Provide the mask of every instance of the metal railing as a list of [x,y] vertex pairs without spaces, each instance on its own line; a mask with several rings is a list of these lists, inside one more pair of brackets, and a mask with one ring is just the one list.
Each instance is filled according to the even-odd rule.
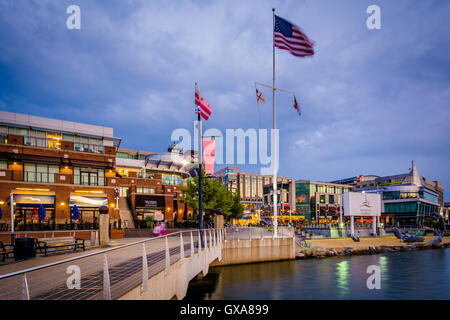
[[[225,227],[225,240],[252,240],[256,239],[273,238],[275,234],[271,228],[255,227],[249,227],[236,226],[232,227]],[[286,227],[278,227],[278,237],[285,238],[291,238],[295,236],[294,229],[293,227]]]
[[[197,229],[187,231],[181,231],[159,237],[147,239],[91,253],[32,268],[6,274],[0,276],[0,300],[106,300],[117,299],[134,288],[141,287],[141,294],[153,288],[148,288],[148,278],[162,271],[169,272],[171,265],[180,259],[189,258],[199,251],[200,233]],[[222,241],[222,230],[216,229],[203,230],[203,241],[206,247],[200,248],[201,252],[208,248],[214,247]]]

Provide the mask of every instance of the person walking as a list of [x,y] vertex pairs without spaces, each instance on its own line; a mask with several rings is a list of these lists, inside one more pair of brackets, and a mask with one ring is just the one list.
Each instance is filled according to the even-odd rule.
[[162,221],[161,224],[160,229],[161,227],[160,231],[160,235],[163,236],[167,234],[166,227],[166,225],[164,221]]
[[159,237],[161,232],[161,227],[159,223],[160,222],[157,222],[153,229],[153,237]]

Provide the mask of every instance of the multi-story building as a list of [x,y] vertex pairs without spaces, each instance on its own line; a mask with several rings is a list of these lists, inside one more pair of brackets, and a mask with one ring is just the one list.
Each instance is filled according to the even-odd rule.
[[358,181],[354,183],[355,191],[361,192],[378,193],[382,195],[382,211],[380,221],[389,225],[412,226],[432,226],[437,223],[437,220],[442,213],[444,205],[444,191],[442,185],[439,181],[432,181],[420,176],[413,161],[409,173],[382,177],[378,177],[374,179]]
[[[277,188],[277,205],[278,221],[282,223],[284,222],[288,222],[288,220],[295,221],[300,220],[295,210],[295,192],[293,191],[295,187],[295,182],[290,179],[278,179]],[[273,221],[273,184],[267,184],[263,186],[264,190],[263,199],[263,208],[262,217],[263,219]]]
[[[345,192],[353,190],[353,186],[334,183],[322,182],[306,180],[297,180],[290,183],[285,183],[278,186],[278,190],[282,190],[280,199],[279,212],[284,213],[289,213],[290,216],[295,216],[297,220],[304,220],[310,222],[314,221],[320,223],[337,222],[340,214],[340,207],[341,195]],[[266,205],[272,207],[273,196],[272,195],[272,185],[265,186],[264,200]]]
[[[186,178],[190,177],[191,159],[174,148],[169,148],[169,152],[155,153],[119,148],[121,139],[114,137],[112,128],[52,119],[2,111],[0,111],[0,208],[2,209],[1,228],[7,230],[10,219],[10,197],[12,193],[15,226],[17,230],[56,229],[82,228],[98,228],[99,207],[106,205],[110,208],[110,223],[132,228],[148,215],[153,215],[157,220],[180,221],[193,214],[192,210],[179,200],[183,195],[181,188]],[[41,203],[46,211],[45,219],[39,219],[38,212]],[[79,219],[72,219],[74,205],[79,209]]]
[[[46,118],[3,111],[0,111],[0,206],[3,213],[1,221],[5,226],[9,223],[12,204],[16,230],[49,229],[63,229],[72,224],[72,209],[75,205],[79,208],[80,223],[89,228],[95,228],[98,220],[100,206],[106,205],[115,208],[114,198],[115,194],[114,186],[108,181],[115,176],[116,150],[121,140],[114,136],[112,128]],[[116,221],[120,218],[117,210],[110,210],[110,221]],[[41,204],[45,209],[45,219],[38,219],[38,210]],[[12,194],[13,204],[9,201]]]
[[[189,216],[193,216],[193,211],[179,200],[184,196],[181,187],[185,184],[185,180],[190,177],[189,171],[193,168],[190,162],[190,157],[187,157],[178,150],[170,147],[169,152],[161,153],[155,153],[119,148],[116,159],[117,173],[113,184],[120,189],[120,203],[122,219],[127,220],[132,219],[134,223],[144,220],[147,215],[153,215],[156,220],[174,221],[180,221],[184,220]],[[127,211],[131,211],[131,217]]]
[[[252,173],[239,172],[239,168],[230,166],[220,170],[215,173],[216,178],[223,182],[224,185],[227,186],[228,190],[234,192],[238,192],[241,198],[241,203],[243,204],[245,213],[252,213],[259,212],[263,205],[263,198],[264,190],[263,185],[272,184],[272,175],[264,175]],[[291,180],[289,178],[278,176],[278,181],[286,182]]]

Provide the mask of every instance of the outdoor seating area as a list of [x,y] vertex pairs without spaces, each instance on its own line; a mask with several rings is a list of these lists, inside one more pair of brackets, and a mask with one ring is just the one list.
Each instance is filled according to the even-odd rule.
[[15,250],[14,246],[9,244],[4,244],[1,240],[0,242],[0,253],[2,256],[2,261],[5,261],[8,257],[12,257],[11,256],[15,258]]
[[75,251],[79,248],[85,251],[85,239],[76,238],[73,236],[66,237],[46,238],[38,238],[35,242],[35,246],[36,252],[38,251],[48,257],[48,253],[51,252],[66,250],[70,250]]

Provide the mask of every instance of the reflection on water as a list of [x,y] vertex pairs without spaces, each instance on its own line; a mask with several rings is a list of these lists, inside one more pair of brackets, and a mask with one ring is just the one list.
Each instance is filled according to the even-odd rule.
[[344,260],[336,264],[337,283],[338,293],[338,298],[342,299],[346,297],[349,291],[348,283],[349,277],[349,264],[350,264],[348,260]]
[[[201,280],[194,280],[190,283],[186,299],[190,300],[213,299],[450,299],[450,249],[390,253],[379,255],[328,258],[319,260],[298,260],[241,265],[210,268],[208,275]],[[381,290],[369,290],[366,284],[368,276],[367,267],[371,265],[379,265],[381,273]]]

